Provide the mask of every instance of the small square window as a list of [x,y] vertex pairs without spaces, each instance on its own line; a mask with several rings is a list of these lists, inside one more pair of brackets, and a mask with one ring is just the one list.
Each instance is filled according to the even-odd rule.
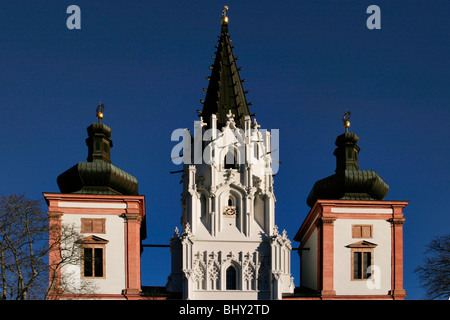
[[81,233],[100,233],[104,234],[105,232],[105,220],[104,218],[96,219],[88,219],[82,218],[81,221]]
[[373,237],[372,228],[373,230],[372,225],[352,225],[352,238],[371,238]]

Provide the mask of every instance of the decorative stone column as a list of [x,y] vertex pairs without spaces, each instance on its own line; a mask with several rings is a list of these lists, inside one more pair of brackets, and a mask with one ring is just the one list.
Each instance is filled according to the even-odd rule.
[[126,259],[125,263],[126,267],[126,288],[122,291],[126,295],[138,295],[141,291],[141,279],[140,281],[141,271],[140,259],[141,251],[141,239],[140,234],[142,218],[139,209],[139,202],[133,202],[127,202],[127,209],[124,215],[125,219],[125,239],[126,243],[125,250]]
[[[318,220],[319,226],[319,234],[321,245],[319,245],[320,250],[319,255],[320,262],[319,267],[320,271],[318,275],[319,277],[318,281],[319,287],[322,297],[326,296],[335,295],[336,293],[334,289],[334,243],[334,224],[335,218],[331,217],[323,217]],[[323,215],[327,214],[326,210],[331,208],[324,207],[323,210],[324,210]]]
[[[403,224],[406,218],[398,218],[395,216],[401,215],[402,207],[394,207],[394,218],[390,219],[391,224],[392,228],[392,266],[391,270],[392,274],[392,289],[390,293],[393,297],[394,301],[398,299],[402,300],[406,297],[406,293],[403,287]],[[397,211],[400,210],[400,213]]]

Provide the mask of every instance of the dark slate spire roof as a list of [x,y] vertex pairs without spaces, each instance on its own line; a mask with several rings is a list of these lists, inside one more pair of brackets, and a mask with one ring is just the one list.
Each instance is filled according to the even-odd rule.
[[57,183],[62,193],[100,194],[138,195],[138,183],[136,178],[128,173],[111,164],[110,151],[113,145],[111,138],[111,128],[101,122],[103,114],[99,112],[99,122],[91,124],[87,129],[88,135],[86,142],[88,149],[88,153],[87,162],[80,162],[57,177]]
[[307,199],[308,206],[313,207],[316,201],[320,199],[347,200],[382,200],[389,193],[389,187],[375,171],[369,170],[359,170],[358,157],[360,149],[357,145],[359,138],[355,133],[348,132],[346,126],[346,131],[343,135],[338,136],[335,143],[337,147],[333,154],[336,156],[336,173],[333,175],[316,182],[311,191]]
[[240,69],[235,62],[239,59],[233,55],[233,48],[228,30],[228,18],[226,14],[227,7],[225,7],[221,24],[221,33],[214,59],[214,63],[210,68],[212,69],[211,76],[207,78],[209,82],[203,108],[201,115],[205,123],[210,127],[211,115],[216,113],[217,119],[217,128],[219,129],[226,125],[227,115],[231,111],[235,115],[234,119],[237,127],[244,129],[245,116],[251,116],[242,83],[246,81],[241,79],[239,73]]

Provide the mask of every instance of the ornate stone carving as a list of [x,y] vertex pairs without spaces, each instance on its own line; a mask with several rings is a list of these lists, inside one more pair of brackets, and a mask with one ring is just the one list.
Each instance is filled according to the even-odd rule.
[[194,235],[192,234],[189,222],[186,222],[185,226],[184,227],[183,233],[181,234],[180,238],[182,241],[183,242],[188,242],[186,241],[193,242],[194,240]]
[[196,260],[195,262],[194,260],[193,278],[193,281],[197,284],[197,288],[200,289],[205,289],[205,270],[204,266],[200,261]]
[[257,176],[253,176],[253,186],[257,189],[261,190],[260,185],[261,187],[262,179]]
[[215,263],[212,263],[208,270],[208,276],[211,281],[218,281],[220,278],[220,271],[218,267]]
[[245,268],[243,273],[244,279],[244,281],[253,281],[254,279],[254,269],[249,263]]
[[232,182],[230,181],[234,180],[235,173],[231,170],[233,169],[227,169],[224,175],[226,182]]
[[225,217],[235,217],[236,215],[236,207],[234,206],[225,206],[223,210],[223,213]]

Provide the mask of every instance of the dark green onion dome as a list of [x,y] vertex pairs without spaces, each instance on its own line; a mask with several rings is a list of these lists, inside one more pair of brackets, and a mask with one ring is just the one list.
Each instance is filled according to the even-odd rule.
[[58,185],[62,193],[94,194],[138,195],[138,183],[136,178],[128,173],[111,164],[110,151],[113,145],[111,138],[111,129],[106,125],[100,122],[94,123],[87,128],[88,136],[86,143],[88,147],[88,153],[87,162],[81,162],[61,174],[57,179]]
[[228,30],[228,18],[225,13],[228,8],[224,7],[224,16],[221,21],[221,32],[214,58],[214,64],[210,66],[211,74],[207,79],[209,81],[208,88],[203,90],[207,91],[204,102],[202,99],[203,107],[202,112],[198,111],[209,129],[211,126],[210,121],[212,113],[217,116],[217,128],[220,129],[226,125],[228,119],[227,114],[231,111],[234,116],[234,120],[238,128],[245,129],[245,117],[250,116],[249,107],[250,103],[247,102],[244,89],[242,83],[246,81],[240,78],[239,71],[243,68],[238,68],[236,62],[239,58],[234,56],[233,48]]
[[338,136],[335,143],[337,147],[333,154],[336,156],[336,173],[333,175],[316,182],[311,191],[307,199],[308,206],[313,207],[315,203],[318,199],[349,200],[381,200],[389,193],[389,187],[375,171],[369,170],[359,170],[358,157],[360,149],[357,145],[359,138],[355,133],[350,132],[346,132]]

